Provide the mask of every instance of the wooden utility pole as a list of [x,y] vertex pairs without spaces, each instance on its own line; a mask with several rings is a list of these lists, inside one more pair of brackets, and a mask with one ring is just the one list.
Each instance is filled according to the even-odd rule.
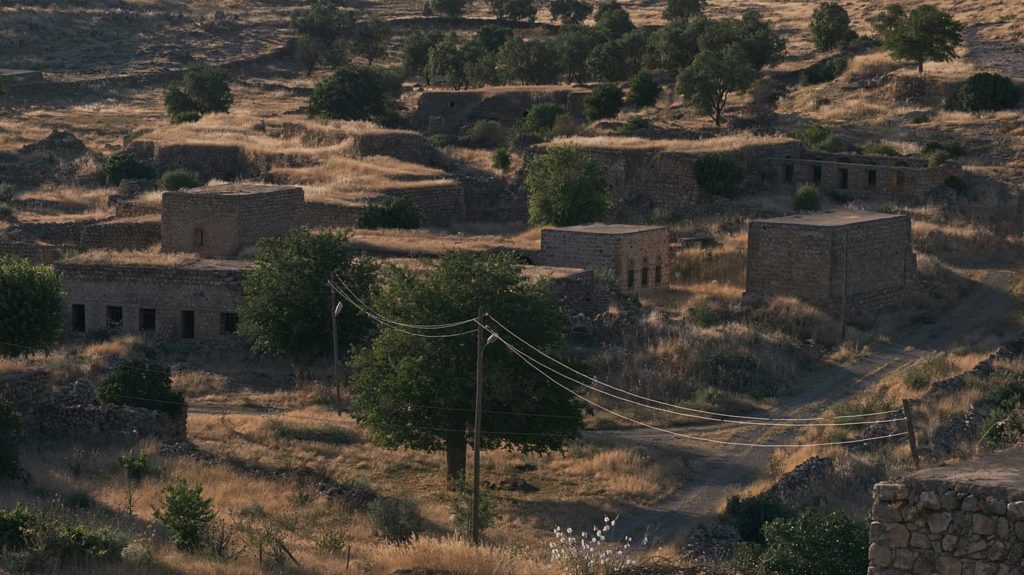
[[848,229],[845,234],[844,245],[844,266],[842,291],[841,328],[841,342],[845,342],[847,333],[847,312],[848,290],[849,256],[850,246],[849,233]]
[[331,294],[330,310],[329,310],[332,329],[333,359],[333,375],[335,390],[336,410],[338,415],[341,415],[342,410],[341,399],[341,389],[339,373],[339,355],[337,325],[337,295],[333,286],[329,286]]
[[920,457],[916,438],[915,429],[913,422],[911,404],[909,400],[905,399],[903,401],[903,410],[906,421],[906,426],[909,444],[914,462],[916,468],[920,468]]
[[484,328],[483,322],[486,310],[482,307],[478,309],[477,324],[477,350],[476,383],[473,452],[472,531],[473,545],[480,545],[480,456],[482,421],[482,403],[484,370],[483,365],[484,352],[487,342],[487,332]]

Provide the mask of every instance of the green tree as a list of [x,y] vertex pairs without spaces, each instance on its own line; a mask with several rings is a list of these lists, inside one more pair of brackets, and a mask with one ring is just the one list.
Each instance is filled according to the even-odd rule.
[[171,531],[171,541],[178,550],[188,553],[194,553],[206,547],[210,542],[213,524],[216,516],[213,506],[212,499],[203,497],[201,484],[191,488],[184,479],[164,486],[162,493],[163,498],[153,509],[154,517]]
[[686,21],[701,16],[706,5],[706,0],[668,0],[666,8],[663,15],[666,20],[671,21]]
[[165,413],[173,418],[179,417],[183,411],[184,395],[172,389],[169,368],[158,363],[141,360],[128,360],[115,373],[106,379],[97,391],[97,396],[100,401],[116,405],[124,405],[144,408]]
[[398,197],[388,196],[370,202],[359,216],[357,227],[367,229],[418,229],[421,224],[421,214],[419,208],[409,199],[405,197]]
[[558,20],[564,25],[580,24],[588,18],[593,10],[592,6],[587,2],[583,0],[553,0],[549,5],[549,10],[553,19]]
[[623,45],[617,41],[609,41],[596,46],[591,52],[586,61],[587,69],[594,77],[607,82],[616,82],[624,80],[628,77],[630,70],[626,59]]
[[429,55],[432,48],[443,39],[443,35],[437,32],[431,32],[427,33],[416,29],[404,42],[402,52],[402,65],[404,73],[407,78],[421,76],[427,84],[431,84],[432,76],[428,71]]
[[427,73],[434,78],[444,77],[453,89],[458,90],[469,87],[469,82],[466,74],[465,61],[462,46],[454,33],[443,38],[432,47],[428,56]]
[[105,180],[108,185],[115,186],[119,185],[122,180],[129,179],[150,179],[155,178],[157,174],[151,166],[136,159],[130,152],[124,151],[115,154],[107,158],[104,162],[102,170]]
[[496,61],[499,74],[508,82],[517,80],[525,84],[550,84],[555,82],[560,74],[558,66],[558,56],[553,46],[548,42],[539,40],[527,42],[520,38],[513,38],[504,44],[498,52]]
[[700,50],[699,41],[708,21],[700,17],[685,22],[681,21],[671,21],[653,33],[649,41],[648,52],[648,63],[653,66],[676,73],[690,65]]
[[762,17],[758,11],[750,9],[745,11],[740,19],[707,20],[700,28],[699,46],[701,51],[712,51],[724,53],[729,46],[738,46],[742,51],[746,61],[755,71],[759,71],[765,67],[779,63],[783,58],[785,51],[785,42]]
[[26,260],[0,256],[0,319],[0,356],[19,356],[50,349],[56,342],[63,328],[62,299],[63,295],[60,277],[51,266],[34,265]]
[[502,77],[497,62],[497,53],[487,49],[483,41],[478,37],[471,40],[464,45],[461,53],[463,64],[463,71],[466,84],[470,86],[479,86],[494,85],[502,83]]
[[532,0],[489,0],[493,12],[498,20],[519,21],[532,21],[536,20],[537,8]]
[[487,24],[479,29],[473,39],[474,41],[478,42],[483,49],[494,54],[509,40],[514,36],[513,31],[509,28],[505,26]]
[[716,126],[721,126],[726,105],[731,94],[748,89],[756,78],[757,73],[749,61],[742,47],[734,44],[727,47],[724,51],[702,50],[690,65],[677,76],[676,92],[682,96],[686,102],[713,120]]
[[552,131],[559,116],[565,113],[565,109],[559,104],[552,102],[542,102],[533,105],[528,112],[522,122],[522,131],[527,134],[533,135],[542,139],[548,139],[553,135]]
[[430,4],[434,11],[452,18],[461,18],[465,11],[471,0],[431,0]]
[[868,526],[862,522],[853,520],[838,512],[823,516],[811,508],[795,518],[776,520],[764,526],[763,531],[766,542],[765,550],[761,557],[761,564],[765,572],[771,575],[843,575],[866,572],[868,567]]
[[626,101],[631,104],[639,108],[645,108],[655,105],[660,92],[660,87],[657,82],[649,72],[643,70],[635,76],[634,76],[629,85],[629,91]]
[[813,43],[818,50],[825,51],[844,47],[857,36],[850,26],[850,18],[848,13],[842,5],[836,2],[824,2],[817,6],[812,15],[810,27]]
[[503,173],[507,174],[511,170],[512,158],[508,148],[498,148],[493,151],[492,158],[492,167],[499,170]]
[[601,84],[593,87],[591,93],[584,96],[584,114],[589,121],[595,121],[601,119],[613,117],[617,115],[623,106],[623,93],[621,88],[615,84]]
[[309,100],[308,112],[309,116],[348,120],[368,120],[386,123],[392,121],[400,108],[398,100],[401,93],[401,82],[393,75],[385,69],[350,65],[338,69],[329,77],[317,83]]
[[[19,468],[19,457],[18,452],[21,421],[21,416],[4,398],[0,397],[0,478],[8,478],[15,477]],[[0,548],[5,548],[4,536],[0,536]],[[0,527],[0,533],[5,531]]]
[[601,43],[602,39],[600,35],[590,27],[575,25],[569,25],[561,27],[558,37],[555,41],[555,47],[558,53],[562,70],[567,75],[570,82],[583,82],[587,67],[587,61],[592,51]]
[[210,113],[227,113],[233,102],[228,75],[223,71],[202,63],[197,63],[189,66],[180,82],[173,83],[165,88],[164,95],[165,108],[173,120],[183,114],[192,114],[200,116]]
[[378,18],[373,18],[369,20],[357,23],[354,28],[351,40],[353,53],[366,59],[368,65],[372,66],[374,61],[386,55],[391,34],[389,25],[384,21]]
[[345,62],[347,57],[348,41],[356,21],[353,11],[340,9],[336,4],[325,0],[314,0],[308,7],[294,12],[290,20],[290,27],[297,35],[295,56],[309,75],[321,61],[337,67]]
[[610,1],[599,3],[594,13],[595,25],[597,31],[609,40],[615,40],[632,31],[635,27],[627,11],[615,0],[608,0]]
[[742,165],[732,158],[721,154],[714,153],[701,155],[694,164],[695,179],[700,187],[710,195],[722,197],[734,197],[738,193],[740,185],[744,178],[744,171]]
[[548,147],[545,152],[534,157],[527,165],[525,183],[528,194],[529,218],[533,225],[565,226],[597,222],[606,218],[611,208],[611,193],[604,167],[577,147],[559,145]]
[[[370,431],[377,442],[386,447],[445,452],[448,484],[452,489],[465,479],[466,447],[472,435],[477,340],[472,335],[438,339],[423,338],[385,327],[367,348],[361,349],[352,362],[353,374],[350,379],[354,414]],[[533,283],[523,277],[522,267],[511,254],[448,252],[425,270],[391,269],[370,299],[375,310],[384,316],[415,324],[445,323],[475,316],[480,307],[538,348],[552,353],[562,346],[568,325],[565,311],[542,284]],[[538,453],[559,449],[578,435],[582,424],[579,405],[569,393],[551,384],[499,344],[486,349],[484,409],[482,445],[486,449],[501,447]],[[514,417],[487,416],[498,411],[528,414]]]
[[875,26],[882,36],[884,46],[894,59],[916,62],[919,73],[923,73],[925,61],[945,62],[956,58],[956,48],[962,44],[963,24],[954,20],[951,15],[931,5],[921,5],[907,14],[903,12],[902,8],[889,6],[875,21]]
[[793,202],[794,211],[818,211],[821,207],[820,191],[817,187],[810,183],[806,183],[799,186],[794,195]]
[[[285,237],[263,239],[259,241],[260,251],[252,271],[247,274],[243,283],[245,297],[240,312],[240,332],[250,340],[255,351],[308,360],[331,352],[331,320],[329,280],[336,272],[360,299],[367,296],[376,268],[368,259],[357,257],[346,233],[339,231],[314,232],[304,228],[295,228]],[[371,327],[370,321],[349,306],[344,306],[336,320],[338,324],[339,345],[344,349],[364,340]]]
[[1021,98],[1021,91],[1010,78],[999,74],[987,73],[979,73],[971,76],[958,91],[958,99],[963,110],[970,112],[990,111],[1007,109],[1015,107]]

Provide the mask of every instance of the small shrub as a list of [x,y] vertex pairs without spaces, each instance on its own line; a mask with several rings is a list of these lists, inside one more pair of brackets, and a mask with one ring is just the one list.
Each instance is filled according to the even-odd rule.
[[986,401],[1006,410],[1014,409],[1024,402],[1024,381],[1014,378],[1005,378],[994,386],[990,387],[985,396]]
[[166,485],[163,490],[163,498],[159,505],[154,507],[154,517],[172,532],[171,540],[175,547],[184,552],[193,553],[207,546],[212,533],[211,529],[216,516],[211,499],[202,497],[202,486],[189,487],[187,481],[182,480]]
[[928,163],[929,167],[936,167],[941,165],[948,161],[952,160],[952,155],[945,151],[940,150],[928,155]]
[[19,466],[18,452],[21,416],[6,399],[0,397],[0,478],[9,477],[14,477],[17,473]]
[[6,183],[0,183],[0,202],[9,202],[13,200],[15,196],[15,189],[13,185]]
[[966,149],[961,143],[954,141],[927,141],[922,149],[922,153],[926,156],[941,151],[948,153],[951,157],[959,157],[966,154]]
[[6,552],[24,550],[32,541],[32,536],[41,529],[44,522],[37,514],[31,511],[22,503],[18,503],[14,508],[6,511],[0,511],[0,549]]
[[593,121],[616,116],[623,107],[623,94],[621,88],[614,84],[602,84],[594,87],[590,93],[584,99],[584,114],[589,121]]
[[565,113],[565,109],[561,106],[555,103],[549,102],[534,104],[527,113],[522,123],[522,128],[523,132],[537,137],[543,139],[548,139],[553,135],[552,132],[557,118],[561,115]]
[[137,481],[142,479],[149,471],[148,458],[146,453],[140,450],[138,451],[130,450],[123,455],[119,456],[118,461],[119,465],[130,479]]
[[824,517],[815,510],[809,509],[796,518],[775,520],[764,527],[765,551],[761,556],[761,565],[766,573],[772,575],[846,575],[866,572],[868,567],[868,529],[865,523],[851,519],[838,512]]
[[660,87],[657,82],[649,72],[643,70],[636,75],[631,81],[629,85],[629,92],[626,101],[631,104],[639,108],[643,108],[652,106],[656,104],[660,91]]
[[1000,408],[993,411],[981,425],[982,443],[992,449],[1000,449],[1014,445],[1024,439],[1024,411],[1019,408],[1011,410],[1004,408]]
[[184,111],[182,112],[178,112],[170,115],[170,123],[175,124],[191,123],[198,122],[202,116],[199,112],[193,111]]
[[827,140],[833,136],[833,131],[829,128],[820,124],[812,124],[794,135],[797,139],[807,147],[813,149],[818,149]]
[[1015,108],[1021,98],[1021,89],[1009,78],[999,74],[987,73],[979,73],[970,77],[960,89],[958,93],[958,100],[963,110],[970,112],[993,111]]
[[931,120],[933,118],[927,114],[915,114],[910,117],[910,124],[923,124]]
[[7,204],[0,202],[0,221],[10,221],[14,219],[15,212],[13,208]]
[[468,147],[493,149],[503,146],[507,143],[508,137],[505,129],[499,122],[492,120],[480,120],[475,123],[460,141],[464,145]]
[[835,56],[819,62],[818,62],[804,70],[801,74],[801,82],[806,85],[813,85],[820,84],[832,81],[841,76],[846,69],[849,63],[848,57],[843,56]]
[[119,370],[102,384],[96,394],[103,403],[141,407],[165,413],[173,418],[180,416],[184,401],[184,395],[172,389],[169,369],[159,363],[140,360],[131,360],[124,363]]
[[843,138],[837,135],[831,135],[818,145],[817,149],[824,152],[831,153],[840,153],[852,150],[852,146]]
[[368,505],[367,511],[374,525],[374,533],[390,542],[399,543],[408,541],[423,528],[423,520],[415,503],[409,499],[401,498],[379,497]]
[[797,190],[794,195],[793,202],[794,209],[798,211],[816,211],[820,210],[821,204],[820,192],[817,187],[811,184],[802,184]]
[[695,177],[697,182],[705,192],[713,196],[728,197],[733,197],[737,195],[739,185],[744,181],[744,172],[742,166],[736,161],[722,154],[704,154],[697,159],[694,166]]
[[650,122],[646,119],[635,116],[629,118],[624,126],[623,125],[622,131],[627,133],[640,131],[650,128]]
[[745,498],[734,496],[728,500],[725,512],[725,516],[737,529],[744,541],[759,543],[764,543],[765,539],[762,529],[766,524],[780,518],[788,517],[790,514],[787,508],[775,497],[767,493]]
[[92,496],[84,491],[75,490],[63,495],[61,499],[62,504],[66,507],[72,509],[87,509],[92,508],[95,502]]
[[607,173],[603,166],[577,147],[569,146],[550,146],[545,152],[534,157],[527,166],[525,182],[528,193],[528,207],[530,222],[537,225],[568,226],[604,220],[611,208],[611,194],[607,179]]
[[421,225],[421,215],[418,207],[409,198],[389,196],[370,202],[360,216],[357,223],[357,227],[368,229],[418,229]]
[[511,155],[506,147],[495,149],[492,155],[492,166],[496,169],[500,170],[503,173],[508,173],[511,168],[512,160]]
[[123,179],[151,179],[156,177],[155,171],[148,165],[135,159],[129,152],[120,152],[106,159],[103,166],[102,170],[107,184],[113,186],[119,185]]
[[175,191],[188,188],[195,188],[201,185],[198,173],[185,169],[174,169],[163,173],[160,179],[160,185],[164,190]]
[[899,156],[900,154],[893,146],[879,143],[873,143],[863,146],[862,153],[866,154],[892,156]]
[[[456,532],[458,536],[466,540],[472,540],[472,491],[462,484],[450,505],[450,509]],[[480,496],[479,517],[480,528],[482,532],[491,526],[498,517],[493,507],[491,498],[486,490],[481,490]]]

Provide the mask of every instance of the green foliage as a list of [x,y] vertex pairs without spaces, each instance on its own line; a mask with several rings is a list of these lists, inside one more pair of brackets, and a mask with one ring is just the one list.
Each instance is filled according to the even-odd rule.
[[[354,417],[370,431],[375,441],[384,446],[447,452],[448,476],[452,482],[464,479],[466,446],[472,426],[476,363],[476,340],[472,335],[429,340],[385,327],[351,362],[353,373],[350,380]],[[368,301],[382,315],[411,324],[447,323],[475,316],[480,308],[540,349],[553,352],[563,344],[568,319],[560,303],[552,298],[545,283],[534,283],[522,276],[522,267],[510,253],[447,252],[426,270],[388,269],[386,280],[378,285]],[[560,448],[577,436],[582,424],[578,405],[570,394],[552,385],[500,345],[493,345],[486,350],[487,393],[483,399],[483,410],[521,412],[541,415],[537,417],[483,419],[483,449],[499,447],[539,453]]]
[[958,92],[958,101],[964,111],[973,112],[1002,110],[1016,107],[1021,98],[1021,89],[1008,77],[993,73],[980,73],[972,75],[963,85]]
[[986,402],[990,403],[1002,409],[1010,410],[1019,406],[1024,400],[1024,381],[1014,378],[1005,378],[1000,381],[988,389],[985,395]]
[[[449,507],[457,535],[464,540],[472,540],[472,490],[463,484],[458,487]],[[479,505],[479,523],[481,533],[493,525],[499,517],[493,507],[493,503],[489,493],[486,489],[481,489]]]
[[734,159],[724,155],[715,153],[701,155],[694,164],[695,179],[704,191],[710,195],[724,197],[736,197],[738,189],[744,178],[744,171],[742,165]]
[[0,202],[8,202],[12,201],[15,197],[15,189],[13,185],[6,183],[0,183]]
[[755,496],[744,498],[733,496],[728,500],[725,512],[726,517],[737,529],[744,541],[761,543],[765,541],[762,529],[766,524],[777,519],[786,517],[790,514],[785,506],[775,497],[766,493]]
[[0,550],[7,552],[21,551],[31,544],[36,533],[40,532],[45,522],[41,517],[27,508],[24,504],[18,502],[12,510],[0,511]]
[[148,165],[139,161],[128,152],[120,152],[107,158],[104,162],[102,170],[107,184],[112,186],[116,186],[120,184],[122,180],[129,179],[151,179],[156,177],[156,172]]
[[437,32],[426,33],[420,30],[416,30],[404,41],[402,52],[402,68],[406,77],[422,76],[428,85],[432,82],[432,76],[428,71],[429,55],[433,47],[443,39],[443,35]]
[[160,179],[160,185],[162,189],[173,191],[189,188],[194,188],[201,185],[199,174],[191,170],[180,168],[166,171],[162,175]]
[[461,144],[468,147],[477,148],[494,149],[506,145],[508,140],[508,136],[504,127],[498,122],[494,120],[478,120],[460,140]]
[[387,70],[361,66],[345,66],[338,69],[329,77],[317,83],[310,98],[308,110],[309,116],[348,120],[367,120],[384,123],[393,121],[400,107],[398,99],[401,93],[401,82]]
[[857,37],[856,33],[851,28],[849,14],[843,6],[836,2],[823,2],[817,6],[812,15],[810,29],[813,43],[818,50],[825,51],[844,47]]
[[970,190],[970,186],[963,178],[956,176],[950,176],[943,182],[946,186],[954,190],[960,196],[965,196]]
[[[327,282],[336,272],[359,298],[366,298],[377,267],[369,259],[357,257],[347,233],[337,230],[314,232],[306,228],[295,228],[284,237],[260,239],[255,268],[246,275],[243,286],[245,296],[239,314],[241,334],[250,340],[254,351],[308,360],[331,353],[331,296]],[[363,341],[372,325],[370,321],[351,306],[345,306],[336,320],[338,324],[339,345],[344,349]]]
[[671,21],[653,33],[649,41],[648,54],[648,64],[664,70],[677,72],[689,66],[700,50],[699,40],[707,26],[707,21],[701,18],[684,21]]
[[761,557],[762,567],[768,575],[804,575],[811,573],[818,575],[848,575],[852,573],[865,573],[868,567],[868,532],[866,523],[851,519],[838,512],[823,516],[811,508],[794,518],[776,520],[764,526],[765,550]]
[[389,196],[371,201],[360,215],[356,227],[367,229],[418,229],[421,225],[421,214],[418,206],[406,197],[398,197]]
[[626,101],[631,104],[639,108],[644,108],[656,105],[660,91],[660,87],[656,81],[650,73],[645,70],[635,76],[631,81],[629,87],[629,92]]
[[430,78],[444,77],[449,85],[456,90],[469,87],[470,83],[467,77],[466,68],[466,55],[458,39],[453,33],[440,39],[429,51],[425,73]]
[[1015,445],[1024,439],[1024,410],[1019,407],[1014,409],[998,408],[992,412],[981,425],[982,443],[990,449],[1001,449]]
[[723,50],[702,50],[688,67],[680,72],[677,79],[676,92],[682,96],[687,103],[712,119],[716,126],[721,126],[726,105],[730,94],[748,89],[756,78],[756,70],[751,64],[742,47],[736,44],[731,44]]
[[212,499],[203,497],[201,484],[190,487],[184,479],[164,486],[162,491],[163,499],[153,509],[154,517],[171,531],[171,541],[178,550],[188,553],[194,553],[208,546],[210,542],[216,513],[213,508]]
[[648,120],[637,116],[633,116],[628,119],[622,129],[623,132],[628,133],[644,130],[650,128],[651,124]]
[[392,543],[403,543],[409,541],[417,533],[424,529],[424,521],[415,502],[410,499],[402,498],[380,497],[369,504],[367,512],[374,525],[374,533]]
[[609,0],[599,4],[594,12],[595,28],[602,36],[609,40],[615,40],[623,36],[633,30],[635,26],[631,20],[628,12],[615,0]]
[[103,403],[140,407],[162,412],[172,417],[179,417],[183,410],[184,397],[182,393],[172,389],[171,384],[170,369],[158,363],[141,360],[128,360],[98,388],[97,396]]
[[799,186],[794,195],[793,200],[793,206],[795,211],[818,211],[821,207],[821,195],[819,189],[812,184],[806,183]]
[[537,8],[532,0],[489,0],[489,3],[495,15],[498,20],[519,21],[532,21],[536,20]]
[[785,42],[773,29],[757,10],[747,9],[739,19],[732,18],[702,21],[694,21],[694,26],[699,32],[698,44],[702,52],[709,51],[724,54],[729,47],[736,47],[740,53],[736,56],[736,60],[743,60],[757,72],[767,66],[781,62],[785,52]]
[[471,0],[431,0],[430,4],[433,10],[439,13],[452,18],[460,18],[464,13],[466,8]]
[[560,115],[565,113],[565,109],[561,105],[551,102],[541,102],[533,105],[528,112],[522,122],[522,131],[527,134],[535,136],[542,139],[550,139],[553,135],[553,130],[556,120]]
[[295,57],[309,75],[319,63],[324,62],[333,66],[341,65],[346,61],[349,39],[353,37],[356,23],[353,11],[340,9],[335,3],[324,0],[314,0],[309,7],[295,12],[291,15],[290,26],[297,34]]
[[0,96],[4,95],[8,92],[9,88],[9,84],[8,80],[4,77],[0,77]]
[[611,41],[597,45],[590,53],[586,61],[586,68],[589,73],[596,78],[608,82],[616,82],[621,81],[628,77],[629,71],[622,45],[617,41]]
[[533,41],[527,42],[520,38],[511,38],[498,51],[496,57],[496,63],[500,77],[506,82],[519,81],[525,84],[550,84],[555,82],[560,74],[558,66],[559,56],[553,43],[544,41]]
[[503,173],[508,173],[511,168],[512,158],[508,148],[503,147],[501,148],[495,149],[492,155],[492,166],[496,169],[500,170]]
[[926,61],[946,62],[956,58],[956,48],[963,42],[962,34],[964,26],[950,15],[931,5],[922,5],[914,9],[908,14],[898,5],[888,5],[874,21],[876,29],[882,36],[884,46],[893,58],[917,63],[919,72],[923,73],[923,66]]
[[584,101],[584,114],[589,121],[595,121],[601,119],[615,117],[623,107],[623,93],[621,88],[615,84],[601,84],[593,87],[590,93],[585,96]]
[[928,167],[935,167],[939,166],[948,161],[952,160],[952,155],[945,151],[940,150],[932,153],[927,156],[928,162]]
[[584,0],[552,0],[548,7],[552,18],[561,22],[563,26],[574,24],[580,24],[588,18],[593,10],[592,6]]
[[701,16],[706,5],[706,0],[668,0],[666,8],[662,16],[669,21],[686,21]]
[[149,471],[148,456],[143,450],[138,451],[130,450],[123,455],[119,456],[118,461],[119,465],[130,479],[137,481],[141,480]]
[[228,74],[216,68],[202,63],[197,63],[189,66],[180,82],[174,83],[166,87],[164,93],[164,102],[167,113],[171,118],[176,120],[196,114],[200,116],[211,113],[227,113],[233,103]]
[[828,146],[829,141],[834,140],[835,136],[831,128],[820,124],[813,124],[794,134],[795,138],[801,142],[806,147],[813,150],[821,150]]
[[603,39],[593,28],[579,25],[561,26],[558,37],[555,41],[554,46],[559,58],[560,67],[570,81],[583,82],[587,69],[587,61],[595,47],[602,43]]
[[550,146],[545,152],[534,157],[527,166],[525,182],[529,197],[529,212],[530,222],[535,225],[567,226],[600,221],[607,217],[611,206],[611,196],[605,168],[575,146]]
[[875,143],[870,143],[864,146],[861,151],[863,154],[891,156],[900,156],[899,151],[890,145],[874,142]]
[[368,65],[372,66],[374,61],[386,55],[391,35],[390,26],[383,20],[375,17],[366,21],[358,22],[354,27],[351,39],[353,53],[366,59]]
[[495,53],[509,40],[513,37],[513,31],[508,27],[501,25],[492,25],[488,24],[479,29],[473,39],[482,48],[488,52]]
[[848,60],[844,55],[835,56],[814,64],[801,73],[801,80],[803,84],[810,85],[818,84],[832,81],[839,77],[846,69],[848,65]]
[[928,156],[940,151],[945,152],[952,157],[959,157],[966,154],[966,148],[960,143],[956,141],[927,141],[922,149],[922,154]]
[[[0,478],[8,478],[16,476],[19,466],[18,450],[21,421],[21,416],[4,398],[0,398]],[[2,518],[0,518],[0,549],[2,549],[4,538],[2,534]]]
[[26,260],[0,256],[0,319],[0,357],[25,355],[50,349],[56,342],[63,329],[62,298],[62,288],[60,278],[51,266],[35,265]]

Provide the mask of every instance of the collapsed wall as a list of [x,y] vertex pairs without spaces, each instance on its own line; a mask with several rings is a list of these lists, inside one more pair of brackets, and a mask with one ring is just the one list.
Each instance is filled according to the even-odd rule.
[[231,181],[255,174],[254,169],[248,160],[244,149],[241,145],[188,143],[184,144],[169,144],[147,139],[136,139],[128,146],[128,150],[136,159],[150,163],[160,173],[174,169],[187,169],[196,172],[205,179],[216,179]]

